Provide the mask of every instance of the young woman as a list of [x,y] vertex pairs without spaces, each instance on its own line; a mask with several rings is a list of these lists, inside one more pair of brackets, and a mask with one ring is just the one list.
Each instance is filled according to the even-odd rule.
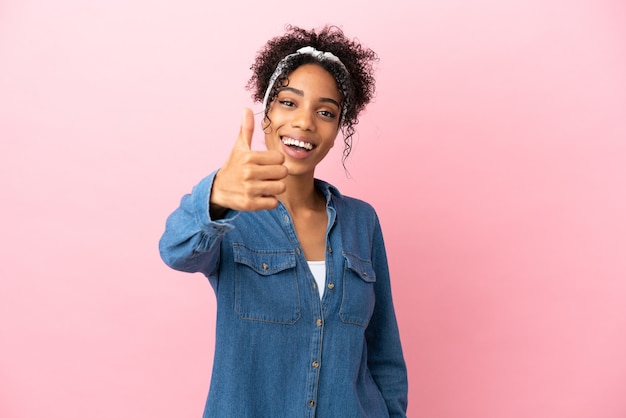
[[374,209],[365,202],[341,195],[335,187],[314,177],[315,169],[333,146],[340,129],[344,138],[344,159],[349,153],[357,117],[375,92],[372,66],[377,54],[345,36],[337,27],[325,27],[316,32],[288,26],[285,34],[270,40],[256,57],[249,86],[255,99],[264,103],[262,124],[267,151],[251,151],[250,146],[254,122],[250,109],[244,111],[240,134],[226,163],[195,186],[168,219],[160,244],[161,257],[172,268],[188,272],[202,272],[209,280],[218,298],[214,365],[204,417],[308,417],[331,418],[368,417],[406,417],[407,397],[407,375],[392,300],[389,272],[380,224]]

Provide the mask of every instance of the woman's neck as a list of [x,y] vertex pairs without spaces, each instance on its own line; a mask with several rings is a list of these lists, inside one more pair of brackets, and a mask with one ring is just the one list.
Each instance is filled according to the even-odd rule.
[[291,214],[295,214],[304,211],[320,211],[325,210],[325,199],[322,193],[315,188],[314,180],[313,176],[306,178],[288,176],[284,181],[286,184],[286,191],[282,194],[277,196]]

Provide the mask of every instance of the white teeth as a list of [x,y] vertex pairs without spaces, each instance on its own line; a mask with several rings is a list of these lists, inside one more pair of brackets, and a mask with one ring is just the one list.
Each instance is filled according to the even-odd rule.
[[286,145],[296,146],[307,150],[311,150],[314,146],[310,143],[305,142],[286,137],[282,137],[282,142]]

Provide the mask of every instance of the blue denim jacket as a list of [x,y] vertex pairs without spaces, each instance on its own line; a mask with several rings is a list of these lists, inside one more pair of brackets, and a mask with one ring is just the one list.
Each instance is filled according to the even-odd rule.
[[160,244],[161,257],[172,268],[188,272],[202,272],[209,280],[217,297],[217,320],[213,371],[204,417],[272,417],[364,418],[405,417],[407,404],[407,373],[392,301],[387,260],[380,225],[374,209],[367,203],[341,195],[336,188],[317,179],[316,186],[326,195],[328,218],[326,260],[326,286],[322,300],[307,264],[288,211],[281,203],[275,210],[252,212],[229,211],[224,220],[211,221],[208,206],[214,173],[197,184],[191,193],[183,197],[179,208],[169,216]]

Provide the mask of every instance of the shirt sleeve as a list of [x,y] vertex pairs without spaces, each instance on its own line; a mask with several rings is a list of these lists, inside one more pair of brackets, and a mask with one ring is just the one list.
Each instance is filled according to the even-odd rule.
[[228,231],[234,228],[232,221],[239,212],[229,211],[224,219],[216,220],[211,219],[209,209],[210,193],[217,170],[201,181],[193,188],[191,193],[183,196],[180,205],[168,218],[166,222],[165,230],[159,242],[159,249],[161,257],[166,264],[174,269],[187,272],[202,272],[208,277],[215,276],[219,267],[220,247],[221,240]]
[[387,258],[382,233],[378,219],[376,219],[376,225],[374,231],[372,260],[376,275],[375,289],[376,295],[376,302],[373,314],[365,334],[368,351],[368,367],[384,398],[388,408],[389,416],[395,418],[406,417],[408,398],[408,382],[406,366],[403,355],[398,327],[393,304]]

